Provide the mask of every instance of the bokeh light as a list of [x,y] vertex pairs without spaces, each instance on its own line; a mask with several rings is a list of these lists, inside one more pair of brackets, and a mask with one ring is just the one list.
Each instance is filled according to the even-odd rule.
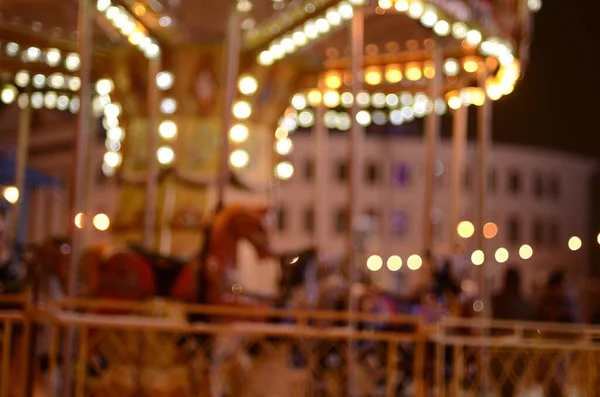
[[480,250],[477,250],[473,252],[471,256],[471,262],[475,265],[479,266],[483,264],[485,260],[485,256],[484,252]]
[[570,250],[575,251],[579,250],[582,246],[582,242],[580,238],[576,236],[574,236],[570,238],[568,244]]
[[530,259],[533,255],[533,250],[531,246],[527,244],[525,244],[520,247],[519,252],[520,257],[525,260]]
[[110,226],[110,220],[108,216],[105,214],[101,213],[96,215],[95,215],[93,219],[93,223],[94,227],[100,231],[107,231]]
[[420,256],[415,254],[409,257],[407,261],[407,267],[411,270],[418,270],[422,265],[422,260]]
[[12,204],[14,204],[19,200],[19,196],[20,196],[18,188],[14,186],[4,187],[2,194],[5,200]]
[[495,258],[498,263],[504,263],[508,261],[509,257],[509,253],[507,249],[502,247],[502,248],[497,249],[495,253]]
[[401,258],[397,255],[393,255],[388,258],[387,262],[387,266],[389,270],[393,271],[397,271],[401,268],[403,263]]
[[474,224],[469,221],[462,221],[458,224],[457,228],[457,232],[460,237],[466,239],[472,237],[475,231]]
[[498,226],[493,222],[489,222],[484,225],[483,230],[483,234],[485,238],[490,239],[494,238],[497,235],[498,231]]
[[383,263],[382,258],[378,255],[371,255],[367,260],[366,264],[368,269],[372,271],[377,271],[381,269],[383,265]]

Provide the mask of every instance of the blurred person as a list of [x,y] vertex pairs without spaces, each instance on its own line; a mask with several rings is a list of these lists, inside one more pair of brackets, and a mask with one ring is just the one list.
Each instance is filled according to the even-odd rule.
[[[492,315],[494,319],[505,320],[515,320],[524,321],[531,320],[534,312],[531,303],[523,296],[521,275],[518,269],[511,267],[505,273],[503,289],[492,298]],[[510,363],[512,376],[506,378],[499,384],[501,397],[513,397],[521,379],[525,373],[527,366],[526,354],[518,354],[513,360],[514,352],[511,352],[506,349],[502,349],[492,356],[492,372],[497,381],[501,382],[503,374],[507,372],[504,367]]]

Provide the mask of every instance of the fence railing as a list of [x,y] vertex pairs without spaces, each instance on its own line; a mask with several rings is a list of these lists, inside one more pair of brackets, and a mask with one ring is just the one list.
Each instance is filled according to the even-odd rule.
[[[383,316],[360,313],[279,310],[275,309],[172,305],[161,302],[148,303],[72,300],[32,307],[23,302],[23,308],[0,310],[1,338],[0,396],[26,396],[32,383],[46,396],[59,396],[64,388],[65,370],[70,370],[74,396],[241,396],[374,396],[390,397],[469,396],[599,396],[600,366],[600,328],[575,325],[473,320],[445,318],[434,324],[426,324],[417,316]],[[74,357],[62,359],[63,344],[68,330],[76,330]],[[47,340],[47,350],[30,355],[31,348],[38,346],[41,333]],[[188,322],[188,315],[200,316],[198,322]]]

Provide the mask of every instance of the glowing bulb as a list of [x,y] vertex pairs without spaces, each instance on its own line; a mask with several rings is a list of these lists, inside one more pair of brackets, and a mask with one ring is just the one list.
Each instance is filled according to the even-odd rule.
[[451,30],[450,24],[446,21],[444,20],[440,20],[435,23],[435,24],[433,28],[434,32],[438,35],[444,37],[449,35]]
[[467,42],[472,45],[478,45],[482,40],[482,33],[475,29],[472,29],[467,32],[466,37]]
[[285,139],[278,140],[275,144],[275,149],[279,155],[286,155],[290,153],[293,147],[293,145],[292,141],[288,138],[283,138]]
[[582,246],[582,242],[580,238],[576,236],[574,236],[570,238],[568,242],[568,246],[570,250],[575,251],[579,250]]
[[389,257],[386,263],[388,269],[392,271],[397,271],[401,268],[403,263],[401,258],[396,255],[394,255]]
[[74,223],[77,228],[83,228],[83,222],[84,218],[83,213],[77,213],[74,219]]
[[116,127],[117,128],[112,128],[107,131],[107,139],[118,141],[122,141],[124,139],[125,135],[125,134],[122,128]]
[[109,151],[105,153],[104,158],[104,163],[114,168],[118,167],[121,164],[122,160],[122,156],[119,152]]
[[495,254],[495,258],[498,263],[505,263],[509,258],[509,253],[507,249],[505,248],[500,248],[496,250]]
[[258,83],[256,79],[252,76],[246,75],[248,76],[243,76],[239,79],[238,84],[238,88],[241,93],[245,95],[249,95],[253,94],[257,91],[258,87]]
[[110,220],[108,216],[105,214],[101,213],[96,215],[95,215],[93,219],[93,223],[94,227],[100,231],[107,231],[110,226]]
[[68,70],[73,71],[79,69],[80,65],[80,58],[78,54],[74,53],[69,53],[71,54],[68,54],[65,60],[65,65]]
[[466,239],[472,237],[475,231],[474,225],[471,222],[467,221],[463,221],[458,224],[457,228],[457,232],[460,237]]
[[485,256],[484,252],[480,250],[477,250],[473,252],[471,256],[471,261],[474,265],[479,266],[483,264],[485,260]]
[[28,85],[30,81],[30,76],[28,72],[26,71],[20,71],[15,74],[15,81],[16,85],[20,87],[24,87]]
[[410,6],[407,0],[397,0],[394,5],[394,7],[397,11],[401,12],[405,12],[409,10],[409,6]]
[[157,87],[164,91],[169,89],[173,87],[174,81],[174,77],[172,73],[165,71],[163,71],[158,73],[156,77],[156,81]]
[[5,85],[2,90],[0,94],[0,99],[3,103],[8,104],[10,104],[14,102],[17,97],[18,91],[15,86],[9,85]]
[[171,98],[167,98],[163,99],[160,105],[160,109],[163,114],[174,114],[177,109],[177,103],[175,99]]
[[369,70],[367,71],[366,71],[364,79],[367,84],[372,85],[377,85],[381,83],[382,81],[382,77],[380,71],[376,70]]
[[498,232],[498,228],[496,224],[492,222],[489,222],[484,225],[483,229],[483,233],[485,238],[490,239],[494,238],[497,234]]
[[274,60],[272,55],[269,51],[265,50],[260,53],[258,57],[258,63],[262,66],[269,66],[273,64]]
[[233,115],[238,119],[247,119],[251,116],[252,112],[252,108],[250,104],[246,101],[237,101],[233,106]]
[[356,115],[356,120],[360,125],[364,126],[368,126],[371,122],[372,121],[371,116],[369,112],[365,110],[360,110]]
[[339,74],[335,73],[328,73],[325,78],[325,84],[327,88],[334,89],[338,89],[342,84],[342,80]]
[[444,64],[444,71],[446,75],[450,76],[454,76],[458,75],[459,71],[459,67],[458,62],[454,59],[448,59]]
[[306,97],[302,94],[297,94],[292,97],[291,103],[293,107],[297,110],[301,110],[307,107],[307,102]]
[[242,149],[235,149],[230,155],[229,161],[232,166],[236,168],[242,168],[246,167],[249,163],[250,158],[248,152]]
[[407,261],[407,267],[411,270],[418,270],[422,265],[422,260],[420,256],[415,254],[410,256]]
[[327,91],[323,96],[323,102],[328,108],[332,108],[337,107],[340,103],[340,96],[338,92],[336,91]]
[[289,162],[285,161],[278,163],[275,168],[275,174],[279,179],[286,180],[290,179],[292,177],[294,173],[294,169],[293,165]]
[[160,123],[158,131],[160,137],[166,140],[169,140],[175,138],[178,132],[178,128],[176,123],[172,121],[168,120],[165,120]]
[[229,134],[230,140],[236,143],[240,143],[244,142],[248,139],[249,135],[249,129],[243,124],[236,124],[230,129]]
[[368,269],[372,271],[377,271],[381,269],[383,265],[383,263],[382,258],[378,255],[371,255],[367,260],[366,264]]
[[318,90],[312,90],[308,93],[307,98],[309,105],[314,107],[318,106],[321,102],[322,98],[322,93]]
[[106,79],[100,79],[96,84],[96,92],[100,95],[107,95],[111,93],[114,88],[114,84],[112,80]]
[[454,38],[461,40],[465,38],[467,34],[468,30],[467,26],[463,23],[461,22],[457,22],[452,25],[452,34]]
[[520,247],[519,252],[520,257],[525,260],[530,259],[533,255],[533,251],[532,247],[526,244]]
[[172,148],[168,146],[163,146],[158,149],[156,154],[158,162],[163,165],[167,165],[172,163],[175,159],[175,154]]
[[9,187],[4,188],[2,194],[5,200],[12,204],[15,204],[19,199],[20,194],[18,189],[17,188],[13,186],[9,186]]

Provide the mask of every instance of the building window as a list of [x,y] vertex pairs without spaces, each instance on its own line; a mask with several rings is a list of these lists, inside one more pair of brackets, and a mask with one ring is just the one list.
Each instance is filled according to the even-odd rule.
[[374,184],[378,182],[379,180],[379,174],[380,169],[377,163],[369,163],[366,168],[365,171],[365,177],[366,181],[370,184]]
[[404,236],[408,230],[408,213],[404,210],[397,210],[392,213],[390,220],[390,232],[397,236]]
[[393,181],[394,186],[402,187],[407,186],[410,182],[410,169],[408,163],[401,163],[394,166],[392,175]]
[[535,244],[539,244],[540,245],[544,243],[544,239],[543,232],[544,227],[543,223],[539,220],[534,220],[533,227],[532,232],[533,230],[532,240]]
[[544,194],[544,181],[542,176],[538,173],[536,173],[533,178],[533,194],[535,198],[542,198]]
[[558,176],[554,175],[550,180],[550,184],[549,187],[550,192],[549,192],[551,197],[556,200],[560,198],[561,191],[560,184],[560,180]]
[[365,216],[369,219],[370,225],[370,231],[374,233],[379,233],[381,229],[381,217],[378,211],[374,209],[370,209],[365,212]]
[[508,188],[509,192],[515,195],[520,193],[521,191],[521,176],[518,171],[514,170],[509,173]]
[[508,234],[507,238],[509,242],[513,243],[517,243],[521,241],[520,234],[520,228],[521,230],[519,218],[516,216],[514,216],[509,220],[508,225],[508,229],[507,227]]
[[304,177],[306,181],[312,181],[314,177],[314,170],[315,172],[314,161],[311,159],[307,159],[304,166]]
[[337,173],[336,177],[339,182],[346,182],[348,178],[348,164],[345,162],[339,162],[337,168]]
[[279,208],[277,211],[276,221],[277,223],[277,229],[280,231],[284,231],[287,225],[287,219],[286,212],[283,208]]
[[338,233],[343,233],[347,232],[348,228],[348,213],[347,209],[341,209],[343,210],[339,210],[336,214],[335,223],[335,231]]
[[495,168],[491,168],[488,172],[488,189],[490,193],[495,193],[497,184],[497,172]]
[[305,232],[310,233],[314,232],[314,208],[310,207],[305,211],[304,222],[304,228]]
[[548,230],[548,243],[554,246],[558,245],[560,240],[560,230],[559,225],[557,221],[553,221],[550,225],[549,229]]

